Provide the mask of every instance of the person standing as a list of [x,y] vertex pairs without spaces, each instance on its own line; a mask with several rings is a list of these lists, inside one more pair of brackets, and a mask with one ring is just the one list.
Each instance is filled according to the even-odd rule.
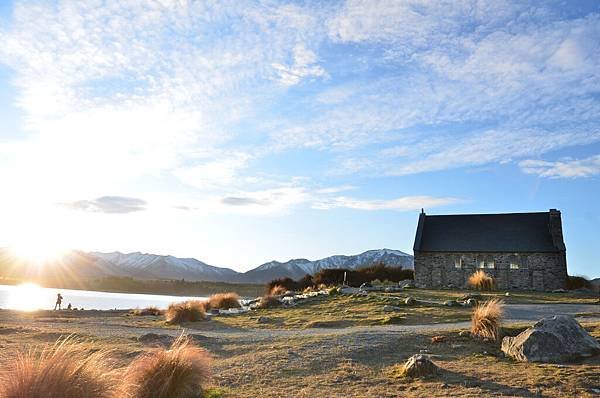
[[58,292],[54,310],[57,310],[57,306],[60,311],[61,309],[62,299],[63,299],[62,295],[59,293]]

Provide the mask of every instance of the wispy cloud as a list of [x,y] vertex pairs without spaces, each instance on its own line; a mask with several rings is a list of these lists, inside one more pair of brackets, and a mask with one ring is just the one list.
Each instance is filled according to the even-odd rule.
[[530,174],[535,174],[541,177],[552,178],[577,178],[588,177],[600,174],[600,155],[597,155],[582,159],[563,159],[558,161],[526,160],[519,162],[519,165],[524,172]]
[[324,210],[336,208],[344,208],[369,211],[386,210],[406,211],[415,210],[422,208],[430,208],[459,203],[460,201],[458,198],[446,197],[416,196],[407,196],[385,200],[368,200],[346,197],[337,197],[313,204],[315,208]]
[[114,196],[105,196],[90,200],[82,200],[66,203],[62,203],[61,205],[74,210],[78,210],[90,212],[113,213],[121,214],[141,211],[146,210],[147,204],[144,200],[137,198]]

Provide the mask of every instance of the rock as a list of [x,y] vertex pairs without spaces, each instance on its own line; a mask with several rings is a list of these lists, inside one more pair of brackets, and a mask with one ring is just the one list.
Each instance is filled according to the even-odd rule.
[[403,375],[409,377],[420,377],[432,375],[436,374],[438,371],[438,367],[430,360],[429,356],[420,354],[416,354],[411,356],[404,365],[402,372]]
[[475,307],[477,304],[477,300],[472,298],[470,298],[464,302],[464,306],[467,307]]
[[401,310],[401,308],[396,306],[386,305],[384,305],[383,310],[385,312],[395,312]]
[[553,293],[566,293],[566,290],[564,289],[556,289],[551,292]]
[[444,306],[453,307],[461,306],[461,304],[459,302],[450,300],[449,301],[445,301],[443,304]]
[[470,299],[474,299],[477,301],[481,301],[483,300],[483,296],[480,294],[476,294],[470,293],[472,294],[467,294],[463,295],[460,299],[460,301],[467,301]]
[[505,294],[506,297],[509,297],[510,295],[509,291],[508,293],[507,291]]
[[459,336],[462,337],[466,337],[470,336],[470,332],[465,330],[463,330],[459,332]]
[[445,341],[446,341],[447,337],[442,335],[437,335],[439,336],[434,336],[431,338],[431,342],[434,344],[441,343]]
[[265,316],[261,316],[257,318],[257,323],[262,324],[269,323],[271,319]]
[[415,286],[414,280],[410,279],[406,279],[408,280],[403,280],[397,283],[400,288],[414,288]]
[[410,296],[406,298],[404,302],[406,306],[407,305],[414,305],[416,304],[416,300],[412,297],[411,298]]
[[507,355],[519,361],[530,362],[556,363],[573,361],[600,354],[600,344],[596,339],[589,335],[573,317],[566,315],[558,315],[550,318],[544,318],[515,337],[505,337],[502,342],[502,351]]

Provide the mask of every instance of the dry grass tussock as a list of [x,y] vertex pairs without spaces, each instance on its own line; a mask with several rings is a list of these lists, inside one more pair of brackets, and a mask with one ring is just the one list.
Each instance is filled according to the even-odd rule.
[[481,291],[489,291],[493,290],[494,286],[494,279],[483,271],[482,270],[478,270],[471,275],[468,280],[468,286],[474,289]]
[[115,390],[114,379],[107,362],[106,351],[92,352],[83,344],[68,337],[60,339],[52,345],[46,345],[36,349],[32,348],[27,351],[9,352],[2,353],[0,372],[0,398],[31,398],[35,397],[54,398],[105,398],[112,397]]
[[200,396],[210,378],[210,370],[211,358],[206,351],[192,344],[188,338],[182,336],[173,343],[170,349],[160,349],[137,358],[127,369],[124,376],[124,381],[119,396],[125,398],[169,398],[173,397],[188,398]]
[[288,290],[284,286],[278,285],[276,285],[272,287],[268,294],[268,296],[280,296],[285,294]]
[[240,308],[240,296],[236,293],[230,292],[228,293],[220,293],[212,295],[205,301],[205,310],[216,309],[221,309]]
[[142,309],[134,309],[132,312],[133,315],[140,316],[158,316],[163,315],[164,311],[154,306],[150,306]]
[[281,306],[282,303],[280,302],[278,298],[272,295],[266,295],[262,297],[261,297],[258,303],[257,308],[265,309],[268,308],[275,308]]
[[188,301],[172,304],[168,308],[166,312],[166,322],[172,324],[177,324],[185,322],[193,322],[205,319],[205,306],[204,302],[196,300],[188,300]]
[[497,341],[500,337],[499,333],[500,329],[500,325],[504,312],[504,304],[501,300],[493,299],[476,307],[473,312],[471,322],[471,334],[475,336],[486,340]]

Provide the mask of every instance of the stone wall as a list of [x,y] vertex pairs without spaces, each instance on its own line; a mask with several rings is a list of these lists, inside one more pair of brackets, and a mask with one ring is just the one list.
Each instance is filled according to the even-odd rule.
[[[561,252],[555,253],[465,253],[435,252],[419,252],[414,254],[415,283],[421,287],[444,288],[461,288],[466,287],[469,276],[479,269],[480,262],[484,260],[485,266],[484,271],[495,279],[497,288],[503,290],[529,290],[548,291],[564,288],[567,275],[565,254]],[[519,269],[511,269],[510,263],[518,264]],[[455,263],[460,260],[462,266],[458,269]],[[494,268],[488,268],[493,261]]]

